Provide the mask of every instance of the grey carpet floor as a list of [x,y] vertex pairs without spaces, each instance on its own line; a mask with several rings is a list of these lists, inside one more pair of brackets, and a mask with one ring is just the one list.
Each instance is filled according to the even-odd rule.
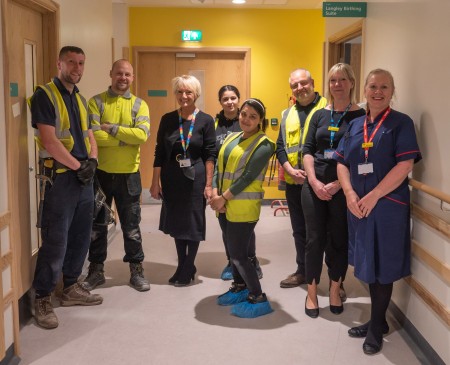
[[275,311],[268,315],[254,319],[241,319],[230,315],[229,308],[215,305],[216,296],[228,290],[230,283],[218,279],[226,262],[219,225],[212,211],[207,207],[207,240],[201,244],[196,263],[198,271],[194,285],[178,288],[166,284],[176,267],[176,253],[173,240],[158,231],[159,205],[143,205],[141,226],[146,257],[144,262],[145,276],[151,281],[151,291],[141,293],[128,286],[129,274],[128,265],[122,262],[123,243],[119,226],[108,250],[108,259],[105,265],[107,282],[94,291],[104,297],[103,305],[90,307],[55,307],[60,324],[56,330],[44,330],[36,326],[33,319],[21,331],[21,364],[48,365],[117,365],[121,364],[146,365],[182,364],[187,365],[218,365],[271,364],[286,365],[309,364],[421,364],[399,324],[389,315],[390,332],[385,338],[382,352],[374,356],[365,356],[362,351],[363,340],[351,338],[347,335],[348,328],[368,320],[370,307],[367,289],[355,278],[350,267],[345,284],[349,298],[341,315],[334,315],[329,311],[328,294],[328,281],[324,267],[319,293],[320,317],[313,320],[304,314],[306,287],[283,289],[279,287],[279,282],[295,270],[295,253],[289,218],[279,214],[274,218],[272,208],[264,206],[256,228],[257,252],[264,274],[261,284]]

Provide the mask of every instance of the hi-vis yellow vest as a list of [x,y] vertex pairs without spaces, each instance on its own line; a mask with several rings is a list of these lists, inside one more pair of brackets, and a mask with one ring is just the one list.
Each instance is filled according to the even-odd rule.
[[[275,152],[275,145],[264,133],[260,131],[233,148],[228,157],[227,163],[224,170],[224,152],[228,144],[232,141],[242,136],[243,132],[236,132],[229,135],[224,142],[223,146],[220,150],[218,158],[218,187],[220,192],[227,190],[233,182],[241,176],[245,169],[247,162],[257,147],[266,139],[271,143]],[[265,167],[254,181],[249,184],[245,189],[230,200],[226,202],[226,217],[229,222],[253,222],[259,219],[261,207],[261,202],[264,196],[264,191],[262,187],[269,160],[269,158]]]
[[[73,149],[74,144],[74,140],[70,132],[70,123],[69,114],[63,99],[56,85],[55,85],[53,81],[41,86],[37,86],[45,91],[53,105],[54,105],[56,118],[55,123],[55,135],[69,152]],[[76,97],[78,104],[80,116],[82,132],[88,155],[91,148],[88,135],[88,122],[87,103],[84,97],[78,93],[76,93]],[[52,157],[45,148],[41,140],[39,130],[35,129],[35,138],[39,151],[39,157],[44,158]]]
[[[311,118],[316,110],[324,108],[327,104],[327,99],[321,96],[315,107],[311,110],[306,119],[303,130],[302,131],[297,109],[295,104],[282,112],[282,121],[280,126],[285,149],[289,162],[293,168],[297,169],[301,166],[303,157],[301,152],[301,148],[305,142]],[[286,183],[291,184],[295,184],[294,180],[287,174],[285,174]]]

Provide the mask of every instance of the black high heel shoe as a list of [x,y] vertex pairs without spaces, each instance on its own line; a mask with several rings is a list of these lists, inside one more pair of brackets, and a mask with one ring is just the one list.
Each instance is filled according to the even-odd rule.
[[[308,294],[305,299],[305,314],[312,318],[317,318],[319,315],[319,307],[311,309],[308,309],[306,306],[307,301],[308,297]],[[316,300],[317,302],[317,298],[316,296]]]
[[174,274],[171,278],[169,278],[168,282],[173,285],[175,284],[178,279],[179,276],[181,272],[181,266],[178,266]]
[[181,272],[178,277],[178,279],[174,282],[174,286],[177,287],[183,287],[188,285],[193,281],[195,280],[195,275],[197,271],[195,264],[190,274],[186,275],[184,271],[186,270],[181,270]]

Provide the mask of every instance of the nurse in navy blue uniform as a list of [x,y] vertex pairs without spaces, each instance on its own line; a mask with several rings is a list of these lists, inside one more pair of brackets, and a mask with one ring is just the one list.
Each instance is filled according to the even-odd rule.
[[390,105],[395,89],[393,77],[387,70],[377,69],[370,72],[365,82],[364,91],[367,102],[367,115],[353,120],[345,136],[341,140],[334,157],[338,162],[338,177],[346,198],[348,210],[349,240],[349,264],[353,265],[355,277],[369,284],[371,303],[371,316],[369,322],[357,327],[351,328],[348,332],[351,337],[365,337],[363,352],[371,356],[381,350],[383,341],[382,335],[388,333],[389,329],[386,319],[386,313],[392,294],[393,282],[410,275],[410,257],[411,253],[410,234],[410,197],[408,185],[408,174],[412,171],[413,165],[421,159],[421,154],[418,146],[413,122],[411,118],[401,112],[391,109]]

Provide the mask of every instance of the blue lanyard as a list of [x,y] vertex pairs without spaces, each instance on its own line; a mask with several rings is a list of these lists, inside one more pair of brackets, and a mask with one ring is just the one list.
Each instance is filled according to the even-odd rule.
[[340,117],[336,124],[334,121],[333,115],[334,113],[334,103],[332,104],[330,125],[328,129],[330,130],[330,146],[331,150],[333,147],[333,143],[335,135],[335,134],[339,129],[340,124],[343,118],[349,110],[350,109],[352,104],[350,102],[344,112]]
[[185,160],[187,156],[186,153],[190,143],[190,141],[195,123],[195,119],[199,109],[195,109],[194,114],[193,112],[189,130],[188,135],[186,141],[184,138],[183,126],[181,114],[181,110],[180,108],[178,112],[179,118],[179,130],[181,141],[182,146],[184,153],[184,158]]

